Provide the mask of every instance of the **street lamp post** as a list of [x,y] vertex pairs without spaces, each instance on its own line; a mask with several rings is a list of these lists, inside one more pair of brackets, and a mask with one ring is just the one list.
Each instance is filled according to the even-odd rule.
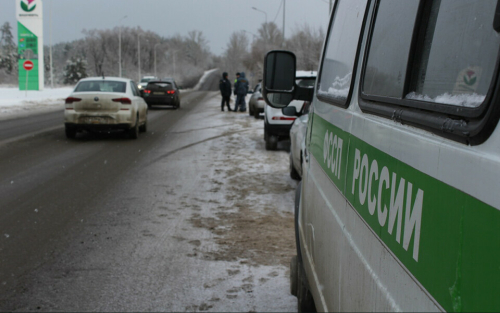
[[253,7],[251,8],[257,11],[265,14],[265,22],[267,25],[267,14],[266,12],[259,9],[255,7]]
[[156,43],[154,47],[154,69],[155,77],[159,77],[157,75],[157,62],[156,51],[156,47],[161,43]]
[[139,83],[141,79],[141,70],[140,53],[140,35],[142,34],[138,33],[138,73],[139,77],[138,79]]
[[126,15],[119,20],[119,54],[118,58],[119,68],[119,77],[122,77],[122,69],[121,52],[121,29],[122,31],[121,21],[126,18],[128,17]]
[[283,47],[285,40],[285,13],[286,9],[285,8],[286,4],[286,0],[283,0],[283,34],[282,47]]
[[50,48],[49,52],[50,58],[50,74],[51,88],[54,88],[53,79],[53,65],[52,46],[52,8],[53,0],[51,0],[50,5],[50,13],[49,17],[50,21]]

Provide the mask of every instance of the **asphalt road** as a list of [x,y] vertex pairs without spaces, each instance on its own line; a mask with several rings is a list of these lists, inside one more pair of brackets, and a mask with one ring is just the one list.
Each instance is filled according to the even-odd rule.
[[[242,161],[233,160],[236,170],[223,161],[219,170],[212,168],[218,159],[230,158],[221,151],[225,146],[215,147],[205,156],[202,144],[220,139],[228,140],[226,145],[238,143],[237,136],[254,128],[253,132],[261,131],[258,122],[243,114],[225,117],[240,119],[207,123],[207,103],[216,108],[210,114],[219,114],[217,93],[207,91],[194,91],[182,95],[181,109],[158,108],[150,110],[148,116],[148,132],[140,135],[139,140],[131,140],[121,134],[79,135],[76,140],[67,140],[64,135],[61,111],[0,122],[0,311],[171,311],[244,310],[287,311],[295,308],[295,298],[289,296],[286,283],[286,263],[293,250],[293,231],[291,214],[294,183],[289,180],[273,189],[280,196],[268,200],[281,208],[271,210],[269,205],[253,200],[263,212],[245,212],[272,226],[266,238],[275,238],[271,244],[257,239],[255,245],[262,245],[259,256],[245,254],[249,250],[219,249],[230,235],[243,246],[252,234],[246,233],[244,240],[237,234],[226,234],[224,228],[242,224],[234,219],[235,214],[240,214],[250,206],[249,194],[267,192],[258,188],[267,178],[271,185],[277,177],[264,175],[255,182],[255,174],[249,175],[256,186],[246,190],[230,189],[234,194],[217,192],[238,172],[237,167]],[[216,197],[204,203],[200,186]],[[218,79],[215,74],[202,88],[213,89]],[[274,251],[281,243],[284,248],[280,255],[269,255],[268,246]],[[259,147],[264,152],[261,133],[253,135]],[[275,169],[286,179],[287,169],[285,165]],[[214,225],[222,216],[228,219],[227,225]],[[234,206],[240,208],[227,216],[226,209]],[[225,179],[214,179],[221,172],[227,173]],[[238,293],[243,293],[245,301],[237,302]],[[199,216],[205,212],[214,216],[203,219]],[[236,153],[247,146],[235,147],[231,153]],[[271,165],[274,156],[268,154],[266,161]],[[186,154],[181,158],[175,156],[179,151]],[[282,159],[287,159],[286,152],[282,151]],[[275,227],[281,222],[283,229]],[[241,176],[238,180],[251,179]],[[184,123],[191,124],[186,130]],[[245,221],[252,225],[253,219]],[[205,260],[218,261],[212,264]]]

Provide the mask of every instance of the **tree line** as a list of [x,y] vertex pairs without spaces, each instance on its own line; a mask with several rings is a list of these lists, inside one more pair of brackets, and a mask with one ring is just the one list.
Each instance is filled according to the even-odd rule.
[[[322,29],[316,30],[306,24],[295,28],[289,38],[283,39],[282,32],[275,23],[263,23],[256,34],[244,31],[238,31],[231,34],[225,50],[219,57],[210,52],[207,40],[201,31],[193,30],[182,36],[163,37],[154,32],[136,28],[125,27],[101,30],[97,29],[83,30],[84,38],[56,44],[52,47],[54,84],[75,84],[79,79],[89,76],[119,76],[119,49],[121,37],[121,60],[122,76],[138,80],[139,76],[154,75],[156,66],[156,76],[161,77],[174,77],[178,83],[186,88],[194,86],[205,70],[216,68],[228,72],[233,76],[237,72],[245,71],[253,84],[261,79],[263,71],[263,59],[267,51],[274,49],[284,49],[293,51],[297,55],[298,70],[317,70],[324,34]],[[17,44],[12,33],[12,28],[7,21],[0,28],[0,84],[17,84],[18,66]],[[44,46],[46,85],[50,85],[49,48]]]

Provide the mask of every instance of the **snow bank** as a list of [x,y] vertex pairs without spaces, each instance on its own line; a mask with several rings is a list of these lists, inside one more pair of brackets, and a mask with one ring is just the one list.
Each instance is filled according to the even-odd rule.
[[0,117],[3,117],[16,115],[21,112],[32,111],[37,111],[41,109],[59,108],[64,103],[64,99],[72,92],[73,87],[65,87],[50,89],[46,89],[42,91],[21,91],[16,87],[8,87],[2,86],[0,89]]
[[200,86],[202,86],[205,82],[207,78],[208,77],[213,73],[219,70],[220,69],[216,68],[204,72],[203,76],[202,76],[197,84],[193,89],[195,90],[199,90]]

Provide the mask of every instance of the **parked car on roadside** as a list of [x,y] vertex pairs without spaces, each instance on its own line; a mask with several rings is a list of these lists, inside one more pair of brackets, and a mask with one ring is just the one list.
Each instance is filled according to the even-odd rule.
[[[265,105],[264,112],[264,137],[266,150],[276,150],[279,141],[284,140],[289,138],[290,130],[292,124],[296,118],[295,116],[286,116],[283,114],[281,109],[274,108],[269,105]],[[317,73],[316,71],[297,71],[295,74],[296,80],[296,84],[301,87],[314,89]],[[295,106],[298,112],[301,108],[304,101],[293,100],[289,106]]]
[[149,107],[156,105],[171,105],[176,109],[180,107],[180,102],[179,91],[176,87],[175,82],[159,81],[150,81],[147,85],[143,91],[143,97]]
[[[294,121],[290,130],[290,150],[289,165],[291,179],[300,180],[302,176],[302,166],[304,158],[303,154],[305,150],[305,141],[309,114],[309,110],[310,102],[304,102],[302,107],[300,111],[296,112],[294,106],[287,108],[293,108],[290,116],[297,116],[297,119]],[[288,114],[285,109],[283,109],[284,116]]]
[[78,132],[85,131],[96,131],[123,130],[127,132],[131,138],[136,139],[140,132],[145,132],[147,129],[147,106],[145,101],[140,95],[135,83],[129,79],[113,77],[93,77],[80,80],[69,97],[65,99],[65,109],[64,113],[65,133],[68,138],[74,138]]
[[255,118],[259,118],[260,114],[264,112],[265,104],[266,106],[263,96],[262,98],[261,87],[261,83],[258,83],[255,87],[251,96],[249,100],[249,115],[252,116],[252,114]]

